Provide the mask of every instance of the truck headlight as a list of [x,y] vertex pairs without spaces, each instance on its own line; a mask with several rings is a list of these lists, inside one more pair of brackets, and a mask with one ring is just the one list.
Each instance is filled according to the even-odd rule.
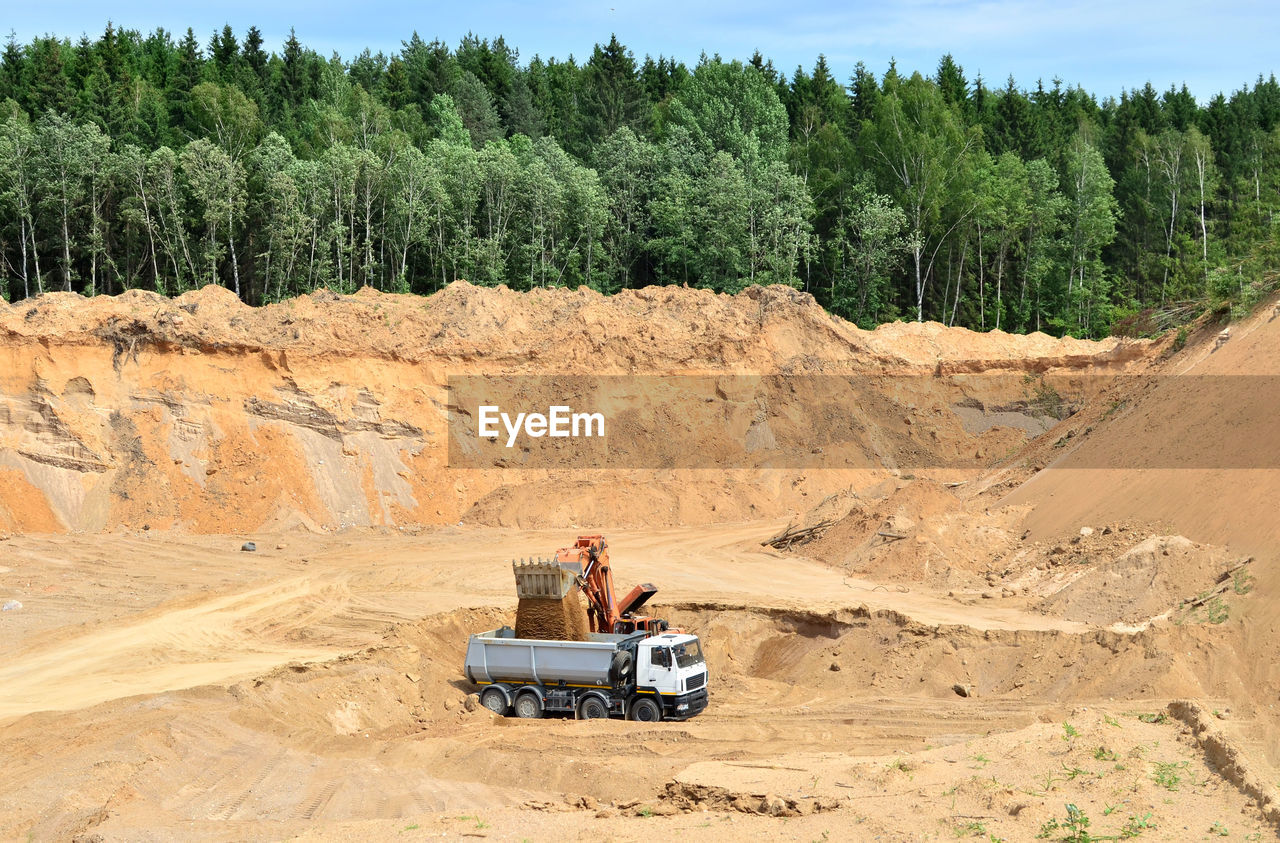
[[690,707],[688,703],[681,703],[676,706],[676,710],[686,710]]

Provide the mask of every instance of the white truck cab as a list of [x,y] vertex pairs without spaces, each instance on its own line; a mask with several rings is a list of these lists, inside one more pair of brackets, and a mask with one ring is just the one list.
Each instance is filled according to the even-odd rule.
[[670,632],[646,638],[638,644],[635,680],[638,693],[656,694],[661,699],[663,715],[673,719],[683,719],[701,712],[707,706],[707,669],[698,638],[689,634]]

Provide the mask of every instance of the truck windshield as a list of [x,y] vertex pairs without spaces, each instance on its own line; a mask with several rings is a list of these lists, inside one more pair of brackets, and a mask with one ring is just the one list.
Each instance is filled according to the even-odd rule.
[[704,662],[699,642],[696,640],[681,644],[675,645],[673,648],[677,663],[681,667],[690,667]]

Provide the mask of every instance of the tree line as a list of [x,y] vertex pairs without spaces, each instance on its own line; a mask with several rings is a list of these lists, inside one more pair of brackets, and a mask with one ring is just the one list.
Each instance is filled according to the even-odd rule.
[[1280,86],[1273,77],[1200,104],[1185,87],[1159,93],[1149,84],[1104,100],[1061,83],[991,88],[944,55],[933,74],[872,73],[860,63],[845,84],[834,78],[824,58],[787,76],[757,53],[748,63],[704,56],[692,69],[668,57],[637,59],[615,36],[584,61],[521,58],[504,40],[466,36],[456,48],[413,35],[396,53],[323,58],[291,36],[278,52],[268,52],[256,27],[240,38],[227,26],[202,45],[190,29],[178,41],[162,29],[146,35],[108,25],[100,38],[9,40],[0,59],[0,260],[10,301],[54,289],[94,294],[140,287],[171,295],[213,282],[256,304],[318,289],[430,292],[458,278],[519,288],[586,285],[605,292],[652,284],[685,284],[731,293],[751,284],[782,283],[806,289],[831,310],[865,327],[896,318],[932,319],[975,328],[1099,335],[1111,330],[1150,331],[1194,302],[1249,303],[1272,287],[1280,193]]

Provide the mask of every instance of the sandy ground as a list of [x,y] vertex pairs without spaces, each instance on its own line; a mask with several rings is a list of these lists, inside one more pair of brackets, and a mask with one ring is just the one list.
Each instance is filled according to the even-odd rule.
[[[467,709],[460,662],[466,634],[510,621],[515,603],[508,557],[544,553],[566,539],[560,532],[448,527],[411,537],[395,531],[358,531],[323,538],[303,533],[252,536],[260,551],[240,552],[241,536],[21,536],[7,540],[3,586],[21,597],[23,609],[4,613],[0,707],[0,835],[135,840],[180,836],[212,839],[482,837],[501,839],[606,838],[685,832],[708,838],[867,839],[1030,838],[1074,803],[1092,817],[1095,832],[1147,821],[1154,839],[1201,839],[1216,821],[1233,836],[1274,833],[1249,798],[1215,771],[1208,753],[1165,708],[1168,698],[1133,693],[1122,677],[1078,676],[1062,665],[1087,657],[1098,630],[989,600],[970,603],[919,587],[876,586],[814,561],[760,547],[780,521],[609,534],[617,576],[663,582],[657,608],[704,638],[711,658],[713,705],[704,715],[681,724],[505,720]],[[1205,716],[1249,753],[1255,723],[1226,700],[1206,700]],[[1009,658],[1026,665],[1015,688],[986,687]],[[1027,685],[1038,678],[1058,689],[1051,694]]]

